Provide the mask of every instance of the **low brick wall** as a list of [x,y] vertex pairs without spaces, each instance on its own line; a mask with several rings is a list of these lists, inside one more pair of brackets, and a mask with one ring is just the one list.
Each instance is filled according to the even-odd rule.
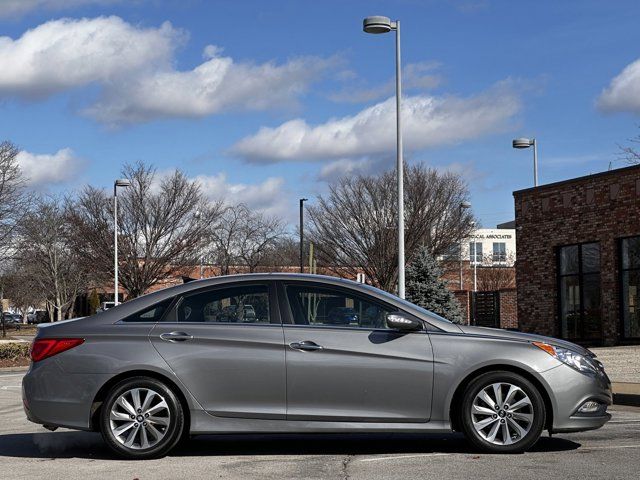
[[470,324],[470,292],[466,290],[457,290],[453,292],[456,299],[460,305],[462,312],[463,324],[468,325]]
[[515,288],[510,289],[503,289],[498,292],[500,307],[500,327],[504,329],[517,329],[519,328],[517,312],[517,292]]

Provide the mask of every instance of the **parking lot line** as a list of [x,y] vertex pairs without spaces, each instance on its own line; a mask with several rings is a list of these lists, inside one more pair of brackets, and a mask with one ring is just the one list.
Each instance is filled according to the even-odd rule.
[[367,462],[382,461],[391,460],[412,458],[427,457],[444,456],[448,456],[452,454],[446,453],[432,453],[430,454],[403,455],[396,456],[392,456],[371,458],[362,459],[356,460],[362,462]]

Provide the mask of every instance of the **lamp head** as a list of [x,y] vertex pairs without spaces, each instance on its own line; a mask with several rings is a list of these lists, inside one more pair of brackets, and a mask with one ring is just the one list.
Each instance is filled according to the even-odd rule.
[[116,181],[115,179],[114,186],[117,187],[129,187],[131,184],[130,180],[126,179],[117,179]]
[[517,138],[513,140],[512,144],[513,148],[520,149],[528,148],[533,145],[533,141],[532,139],[521,137],[523,138]]
[[391,21],[390,18],[383,16],[368,16],[363,21],[363,31],[367,33],[376,34],[387,33],[395,28],[394,22]]

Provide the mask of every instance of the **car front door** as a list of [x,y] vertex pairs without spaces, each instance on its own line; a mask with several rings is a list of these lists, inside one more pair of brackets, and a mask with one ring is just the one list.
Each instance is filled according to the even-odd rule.
[[426,422],[430,419],[433,373],[433,354],[428,334],[424,331],[407,333],[386,328],[386,314],[396,310],[373,297],[347,288],[306,282],[292,282],[279,284],[281,308],[285,321],[283,325],[285,341],[287,381],[287,420],[298,420],[376,422]]
[[186,294],[179,299],[162,321],[156,324],[150,335],[152,343],[181,381],[207,412],[217,416],[249,418],[285,419],[286,398],[285,355],[280,317],[275,300],[275,287],[272,282],[253,282],[212,287]]

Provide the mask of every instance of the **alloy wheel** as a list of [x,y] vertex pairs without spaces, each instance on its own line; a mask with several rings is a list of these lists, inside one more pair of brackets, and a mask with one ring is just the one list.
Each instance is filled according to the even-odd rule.
[[483,439],[492,444],[499,445],[512,445],[522,440],[530,432],[534,419],[534,411],[532,403],[528,395],[519,387],[510,383],[502,382],[493,383],[482,388],[475,396],[471,406],[471,417],[474,429]]
[[122,393],[112,405],[109,416],[109,425],[114,438],[121,444],[128,448],[139,450],[151,448],[158,444],[165,436],[170,425],[171,415],[167,402],[163,396],[157,392],[148,388],[133,388]]

